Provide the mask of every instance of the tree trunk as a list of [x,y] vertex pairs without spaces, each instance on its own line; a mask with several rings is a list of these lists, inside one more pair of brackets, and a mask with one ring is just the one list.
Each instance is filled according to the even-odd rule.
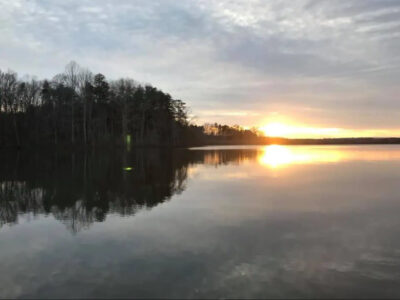
[[56,108],[54,103],[53,105],[53,118],[54,134],[54,144],[57,145],[57,123]]
[[124,144],[126,144],[127,128],[127,107],[126,102],[125,100],[122,106],[122,139]]
[[141,127],[141,141],[143,144],[144,140],[145,124],[145,113],[143,110],[142,114]]
[[73,144],[75,141],[74,129],[75,125],[74,124],[74,106],[73,101],[72,99],[71,106],[71,143]]
[[83,133],[84,143],[86,146],[87,142],[87,121],[86,116],[87,118],[87,111],[86,113],[87,108],[86,99],[84,99],[83,116]]
[[14,112],[13,124],[14,122],[14,127],[15,135],[16,139],[17,147],[20,147],[20,140],[18,128],[17,123],[17,116]]

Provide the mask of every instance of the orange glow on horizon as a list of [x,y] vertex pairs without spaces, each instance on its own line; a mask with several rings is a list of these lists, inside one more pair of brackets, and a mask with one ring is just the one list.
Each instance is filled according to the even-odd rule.
[[301,125],[296,125],[288,123],[278,122],[271,122],[258,127],[261,133],[268,137],[298,138],[345,138],[380,137],[400,137],[400,129],[351,129],[339,128],[309,127]]
[[265,136],[274,137],[300,138],[307,138],[312,137],[316,138],[327,137],[338,137],[343,130],[336,128],[328,128],[306,127],[302,126],[290,125],[278,122],[273,122],[262,126],[258,128]]

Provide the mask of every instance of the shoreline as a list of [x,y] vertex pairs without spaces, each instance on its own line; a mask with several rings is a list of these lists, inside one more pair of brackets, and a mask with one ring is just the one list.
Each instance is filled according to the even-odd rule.
[[[314,145],[400,145],[400,137],[382,138],[335,138],[313,139],[300,139],[278,138],[260,137],[259,140],[245,141],[236,140],[214,139],[204,142],[185,144],[187,145],[167,145],[145,144],[132,144],[128,147],[131,149],[151,148],[164,149],[177,149],[212,146],[237,146],[252,145],[257,146],[280,145],[292,146],[297,145],[301,146]],[[110,149],[115,149],[124,148],[124,145],[120,143],[102,143],[93,145],[73,144],[45,145],[24,145],[19,147],[15,146],[8,146],[0,147],[0,151],[24,151],[30,149],[56,150],[61,149],[68,151],[85,150]]]

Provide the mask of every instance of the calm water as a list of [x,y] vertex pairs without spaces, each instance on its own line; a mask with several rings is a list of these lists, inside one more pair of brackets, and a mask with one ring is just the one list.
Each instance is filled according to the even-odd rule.
[[400,297],[400,146],[344,146],[292,147],[270,146],[266,147],[213,147],[174,151],[140,150],[127,152],[62,154],[58,153],[1,154],[0,162],[0,297],[177,297],[181,298],[232,297],[241,298],[274,297]]

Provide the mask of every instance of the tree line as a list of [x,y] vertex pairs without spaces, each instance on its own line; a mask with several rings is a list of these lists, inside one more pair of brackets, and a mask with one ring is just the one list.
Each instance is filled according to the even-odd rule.
[[130,78],[124,78],[117,80],[107,80],[103,74],[94,74],[87,69],[81,67],[75,62],[70,62],[63,73],[58,74],[51,80],[37,80],[33,78],[19,79],[17,73],[10,71],[4,72],[0,71],[0,146],[13,146],[75,144],[92,145],[100,143],[131,143],[137,145],[196,145],[229,139],[241,139],[245,136],[255,137],[254,132],[237,127],[231,127],[224,125],[214,124],[218,130],[210,131],[210,125],[198,126],[193,124],[189,121],[187,105],[182,100],[174,99],[168,94],[150,85],[143,85]]

